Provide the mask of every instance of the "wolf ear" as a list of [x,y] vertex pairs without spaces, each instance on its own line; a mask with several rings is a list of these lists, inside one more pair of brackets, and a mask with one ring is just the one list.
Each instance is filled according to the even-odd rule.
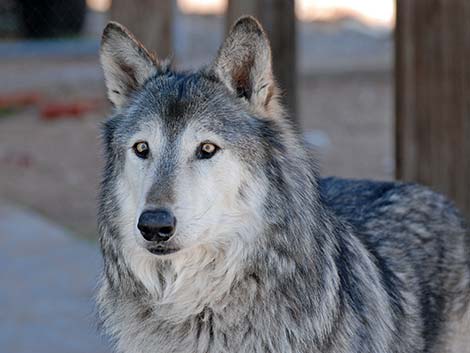
[[215,60],[212,65],[212,69],[222,82],[235,94],[239,97],[247,100],[252,108],[256,111],[265,112],[270,110],[270,104],[274,101],[273,97],[277,94],[277,88],[273,76],[272,69],[271,48],[266,34],[258,21],[254,17],[246,16],[238,19],[231,29],[230,33],[221,47]]
[[156,58],[146,50],[142,44],[123,26],[115,22],[109,22],[103,32],[101,43],[100,58],[104,73],[107,92],[109,99],[114,106],[119,109],[127,102],[130,94],[141,86],[147,79],[158,71],[157,62]]

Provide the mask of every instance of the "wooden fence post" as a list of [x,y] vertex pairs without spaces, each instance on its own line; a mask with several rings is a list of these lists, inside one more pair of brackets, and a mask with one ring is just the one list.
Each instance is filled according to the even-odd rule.
[[470,214],[470,25],[470,0],[397,0],[396,59],[396,166],[397,178],[426,184],[447,195],[463,210],[468,218]]
[[111,19],[119,22],[124,25],[150,50],[156,53],[159,58],[165,58],[172,54],[172,31],[173,9],[173,0],[137,0],[133,1],[125,0],[113,0],[111,7]]

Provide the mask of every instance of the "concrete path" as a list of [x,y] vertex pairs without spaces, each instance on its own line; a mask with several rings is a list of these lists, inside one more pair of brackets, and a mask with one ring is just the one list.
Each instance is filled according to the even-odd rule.
[[97,248],[72,237],[63,229],[29,211],[0,203],[0,353],[102,353],[112,351],[96,331],[92,296],[101,262]]

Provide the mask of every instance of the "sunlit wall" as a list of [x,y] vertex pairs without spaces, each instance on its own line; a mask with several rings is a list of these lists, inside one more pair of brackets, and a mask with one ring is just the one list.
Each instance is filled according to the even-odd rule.
[[[327,20],[345,16],[354,16],[369,24],[389,27],[394,25],[395,4],[395,0],[296,0],[296,10],[298,18],[305,21],[314,20]],[[227,0],[177,0],[178,5],[182,11],[186,13],[209,14],[222,14],[225,10],[227,6]],[[96,11],[105,11],[109,9],[112,0],[87,0],[89,7]]]
[[[327,20],[345,16],[354,16],[359,18],[370,25],[393,26],[394,22],[395,4],[395,0],[296,0],[296,9],[297,15],[300,20]],[[215,13],[220,14],[224,12],[227,5],[227,0],[178,0],[178,4],[182,11],[188,13]]]

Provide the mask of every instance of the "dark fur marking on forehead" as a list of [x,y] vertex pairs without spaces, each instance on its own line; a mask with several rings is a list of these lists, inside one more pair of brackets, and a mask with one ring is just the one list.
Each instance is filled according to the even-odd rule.
[[143,95],[151,94],[155,98],[154,92],[158,90],[158,105],[162,118],[178,118],[187,113],[187,108],[199,98],[203,95],[197,89],[198,84],[205,90],[203,81],[215,82],[213,77],[204,75],[200,72],[189,72],[185,71],[181,72],[169,70],[162,74],[156,75],[149,80],[142,90]]
[[182,75],[176,76],[175,84],[176,94],[172,96],[168,103],[167,109],[167,113],[169,118],[177,118],[183,115],[187,112],[188,108],[191,104],[191,96],[186,97],[188,86],[194,78],[194,74],[191,75]]

